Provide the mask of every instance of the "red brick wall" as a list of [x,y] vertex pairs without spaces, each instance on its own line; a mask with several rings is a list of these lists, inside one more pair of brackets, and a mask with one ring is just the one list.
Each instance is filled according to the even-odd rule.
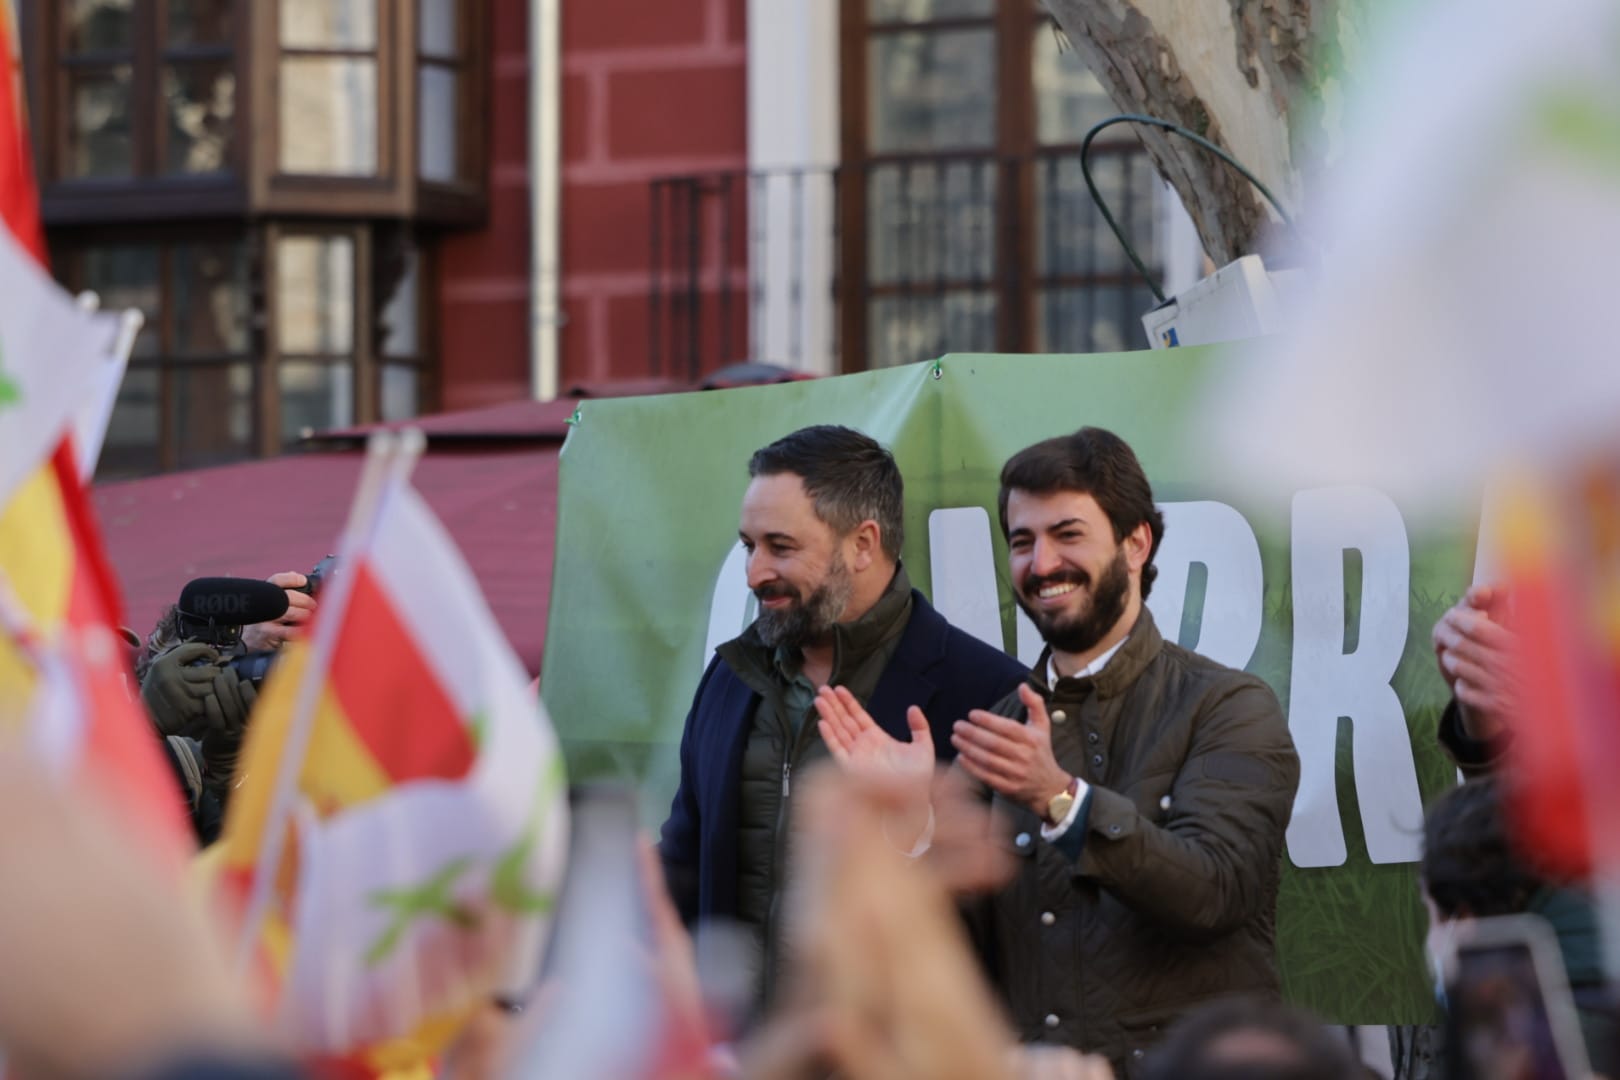
[[[563,4],[563,183],[561,195],[562,304],[567,321],[561,333],[560,387],[648,377],[649,182],[656,177],[747,168],[746,0],[590,0]],[[738,298],[733,321],[744,325],[746,301]],[[742,229],[735,229],[733,251],[742,251]],[[707,369],[720,365],[717,357],[705,360]]]
[[528,0],[490,0],[491,38],[489,221],[477,231],[447,233],[439,246],[437,309],[442,380],[440,404],[446,410],[469,408],[530,395],[530,332],[531,224],[528,158],[529,114]]

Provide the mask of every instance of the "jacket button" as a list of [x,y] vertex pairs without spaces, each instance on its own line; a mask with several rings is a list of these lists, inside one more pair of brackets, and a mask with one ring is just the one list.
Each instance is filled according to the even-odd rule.
[[1114,824],[1109,826],[1108,832],[1112,835],[1118,835],[1122,829],[1118,824]]
[[1055,723],[1062,723],[1067,720],[1067,716],[1064,710],[1059,709],[1051,712],[1050,717],[1051,721]]
[[1014,841],[1015,845],[1020,848],[1027,848],[1031,842],[1031,837],[1029,833],[1025,832],[1021,832],[1016,835]]
[[1087,735],[1088,742],[1095,745],[1099,742],[1100,738],[1097,732],[1093,731]]
[[1132,1049],[1132,1059],[1141,1059],[1144,1055],[1144,1051],[1139,1048]]
[[1048,1014],[1044,1019],[1044,1024],[1049,1029],[1054,1029],[1058,1027],[1060,1023],[1059,1017],[1055,1014]]
[[1105,758],[1100,753],[1094,755],[1092,759],[1092,764],[1096,767],[1102,767]]
[[1048,927],[1054,925],[1056,921],[1054,913],[1047,911],[1040,914],[1040,920],[1043,925]]
[[1161,797],[1159,801],[1159,808],[1163,811],[1168,811],[1172,804],[1171,796],[1167,794]]

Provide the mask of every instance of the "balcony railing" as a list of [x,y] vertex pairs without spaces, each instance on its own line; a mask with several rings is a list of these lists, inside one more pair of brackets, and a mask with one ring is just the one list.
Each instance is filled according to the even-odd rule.
[[[662,177],[651,184],[648,362],[650,374],[691,378],[729,363],[751,360],[822,372],[861,370],[963,351],[1091,352],[1145,346],[1139,319],[1154,300],[1093,205],[1082,179],[1077,151],[1064,149],[1022,158],[944,155],[873,161],[852,167]],[[1161,262],[1164,189],[1135,142],[1093,147],[1092,173],[1116,217],[1155,273]]]

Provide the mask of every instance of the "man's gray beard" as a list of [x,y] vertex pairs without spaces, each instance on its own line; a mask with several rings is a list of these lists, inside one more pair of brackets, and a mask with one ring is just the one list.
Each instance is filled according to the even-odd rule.
[[755,624],[755,630],[762,642],[769,647],[799,648],[824,638],[837,623],[848,605],[854,590],[853,577],[839,560],[830,570],[828,579],[804,601],[779,611],[761,609]]
[[1045,642],[1058,651],[1071,654],[1083,653],[1095,646],[1116,625],[1126,609],[1130,582],[1124,552],[1122,547],[1093,587],[1089,605],[1085,613],[1077,618],[1061,622],[1028,604],[1020,591],[1015,593],[1016,602],[1034,624]]

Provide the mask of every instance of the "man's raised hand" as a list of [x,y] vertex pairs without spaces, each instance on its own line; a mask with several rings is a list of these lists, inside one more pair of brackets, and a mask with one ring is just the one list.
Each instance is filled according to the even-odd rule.
[[819,717],[818,727],[824,741],[841,767],[859,777],[889,785],[901,785],[914,794],[920,790],[923,801],[933,774],[935,753],[931,729],[921,709],[913,705],[908,711],[907,718],[911,737],[909,742],[901,742],[882,729],[847,688],[823,686],[814,701]]
[[967,772],[1008,799],[1028,807],[1044,817],[1048,800],[1068,786],[1073,778],[1057,764],[1051,745],[1051,726],[1044,700],[1027,682],[1019,687],[1019,695],[1028,713],[1027,723],[982,710],[972,710],[967,720],[956,722],[951,740],[959,753],[958,761]]

